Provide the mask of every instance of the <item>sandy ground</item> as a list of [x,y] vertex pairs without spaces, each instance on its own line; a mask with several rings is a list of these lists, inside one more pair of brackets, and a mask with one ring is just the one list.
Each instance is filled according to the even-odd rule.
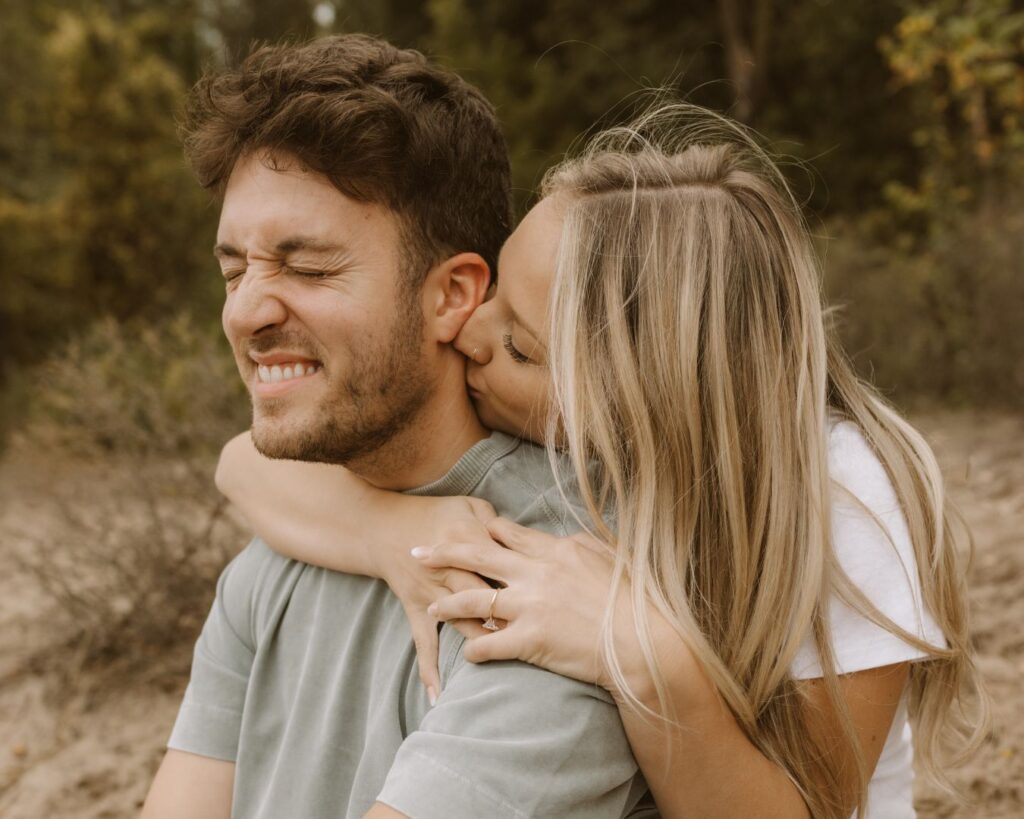
[[[0,794],[0,817],[7,819],[113,819],[136,816],[160,757],[186,681],[181,673],[136,673],[127,677],[103,668],[84,672],[64,665],[49,649],[56,639],[48,602],[31,580],[19,571],[13,554],[25,545],[4,530],[45,525],[45,509],[27,476],[38,472],[41,464],[10,457],[0,463]],[[977,551],[972,573],[973,629],[980,654],[980,663],[993,698],[993,728],[981,752],[953,775],[972,800],[970,805],[920,784],[916,798],[920,817],[1024,817],[1024,591],[1024,418],[943,414],[916,419],[932,440],[945,470],[953,498],[964,509],[976,536]],[[183,667],[178,658],[169,667]]]

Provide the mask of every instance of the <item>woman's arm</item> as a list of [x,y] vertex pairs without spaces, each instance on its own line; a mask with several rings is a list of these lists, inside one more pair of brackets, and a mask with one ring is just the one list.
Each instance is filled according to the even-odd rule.
[[[448,540],[491,542],[483,522],[494,516],[493,508],[483,500],[465,497],[420,497],[380,490],[341,466],[265,458],[257,452],[247,431],[234,438],[223,448],[215,478],[218,489],[237,507],[253,529],[273,549],[287,557],[332,570],[384,579],[403,604],[416,644],[420,676],[432,700],[441,690],[437,664],[437,621],[425,612],[430,603],[453,590],[490,588],[477,574],[451,568],[428,570],[410,556],[411,547]],[[452,623],[470,637],[481,630],[476,624]]]
[[[797,788],[782,769],[762,754],[749,740],[708,679],[699,671],[695,659],[671,629],[656,639],[669,687],[668,693],[681,728],[670,727],[641,714],[613,690],[630,745],[664,819],[687,817],[771,817],[781,819],[806,819],[810,814]],[[643,669],[630,683],[643,704],[657,712],[660,708],[654,685]]]
[[471,498],[441,498],[409,496],[376,488],[342,466],[266,458],[256,451],[248,431],[233,438],[223,448],[215,476],[216,487],[236,506],[253,530],[277,552],[294,559],[333,570],[387,579],[393,572],[392,558],[399,556],[406,562],[409,549],[418,544],[486,535],[481,523],[495,514],[487,502]]
[[[600,624],[611,582],[612,564],[601,545],[583,536],[556,538],[498,518],[487,525],[494,539],[505,546],[479,544],[442,544],[420,558],[429,566],[454,566],[487,574],[506,584],[494,602],[493,615],[508,623],[501,631],[468,640],[463,651],[467,660],[475,662],[516,658],[608,689],[618,704],[630,745],[663,817],[808,817],[808,810],[797,788],[782,769],[762,754],[747,738],[695,658],[658,611],[650,610],[655,649],[669,685],[667,692],[680,727],[667,727],[638,712],[618,691],[599,662]],[[840,689],[852,718],[868,771],[873,770],[885,742],[907,678],[906,663],[840,677]],[[630,687],[648,708],[660,711],[654,684],[638,651],[627,599],[616,617],[615,643]],[[845,754],[840,728],[820,680],[801,681],[812,705],[809,726],[817,745]],[[482,617],[489,613],[494,592],[470,590],[445,597],[429,609],[440,619]],[[852,775],[854,760],[841,757],[834,761]],[[852,811],[856,796],[851,785],[844,796]]]
[[[693,656],[666,623],[656,628],[656,643],[669,685],[668,694],[683,730],[671,731],[643,716],[614,692],[633,751],[665,819],[696,815],[703,817],[809,817],[808,810],[797,788],[782,769],[762,754],[749,740]],[[910,671],[908,662],[840,676],[839,688],[851,716],[868,772],[874,770],[885,743]],[[837,769],[846,772],[845,816],[852,814],[856,801],[856,762],[849,755],[841,727],[821,680],[799,681],[810,702],[808,726],[816,747],[831,749]],[[631,684],[644,704],[653,710],[659,709],[654,683],[638,656]],[[671,758],[665,752],[671,746]]]

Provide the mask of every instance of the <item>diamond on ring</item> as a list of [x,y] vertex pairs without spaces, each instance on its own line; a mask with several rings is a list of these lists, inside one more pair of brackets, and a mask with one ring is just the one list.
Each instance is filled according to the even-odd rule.
[[483,623],[483,628],[484,628],[490,631],[497,631],[501,629],[494,618],[494,613],[496,601],[499,593],[501,589],[499,588],[494,590],[494,593],[491,599],[487,617]]

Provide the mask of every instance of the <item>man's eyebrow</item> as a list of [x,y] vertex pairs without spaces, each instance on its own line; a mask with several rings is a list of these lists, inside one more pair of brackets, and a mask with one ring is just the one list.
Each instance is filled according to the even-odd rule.
[[[343,245],[332,242],[326,242],[315,238],[302,236],[294,236],[280,241],[275,248],[276,253],[283,255],[302,250],[323,253],[337,252],[347,250]],[[213,250],[213,255],[219,259],[224,258],[241,258],[246,255],[238,248],[226,243],[218,243]]]
[[240,258],[244,256],[242,252],[230,244],[224,243],[217,243],[213,249],[213,254],[217,259],[226,258]]
[[302,250],[324,253],[331,253],[347,250],[344,246],[338,243],[325,241],[311,237],[301,236],[294,236],[283,240],[277,244],[275,248],[276,252],[282,255]]

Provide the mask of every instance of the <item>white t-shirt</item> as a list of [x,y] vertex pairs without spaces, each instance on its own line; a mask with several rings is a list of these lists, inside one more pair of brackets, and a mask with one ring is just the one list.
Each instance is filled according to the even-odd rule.
[[[885,616],[904,629],[937,646],[946,647],[944,635],[922,603],[919,575],[907,525],[888,475],[858,428],[850,422],[839,422],[832,426],[829,443],[829,471],[834,485],[832,499],[832,541],[839,563],[850,579]],[[834,598],[830,603],[831,633],[838,673],[845,674],[895,663],[926,658],[928,654],[909,644]],[[907,699],[904,693],[868,788],[868,814],[879,819],[914,819],[912,795],[912,737],[907,715]],[[794,677],[801,680],[823,676],[813,638],[807,637],[790,668]],[[854,497],[875,514],[888,533],[858,504]]]

